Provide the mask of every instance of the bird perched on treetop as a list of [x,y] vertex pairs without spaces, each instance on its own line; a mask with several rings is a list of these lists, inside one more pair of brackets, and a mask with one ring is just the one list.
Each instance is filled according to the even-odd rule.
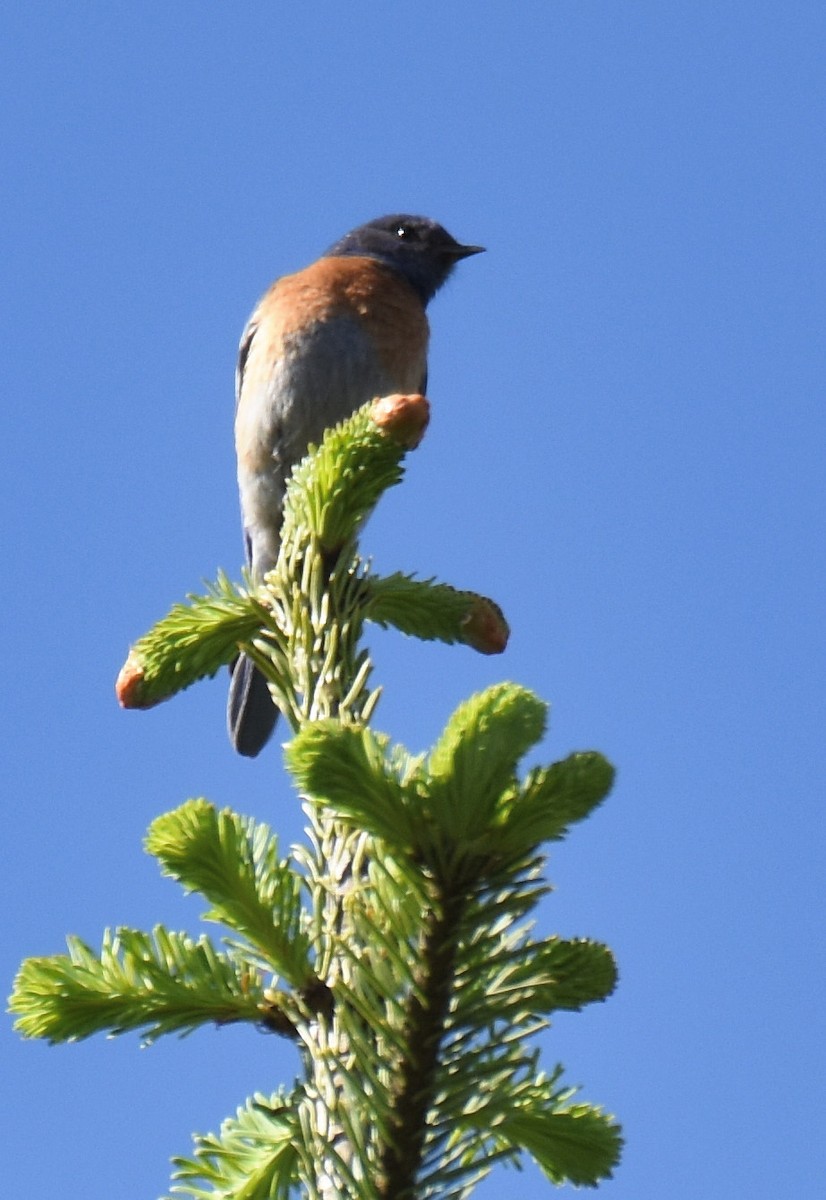
[[[274,567],[278,554],[285,487],[293,466],[306,454],[309,443],[319,444],[325,431],[377,396],[426,391],[429,325],[424,309],[460,260],[482,251],[483,247],[459,244],[441,225],[424,217],[400,214],[381,217],[351,231],[306,269],[278,279],[259,303],[242,334],[237,365],[235,435],[241,508],[248,566],[256,582]],[[264,679],[243,654],[233,666],[228,705],[228,731],[235,749],[244,756],[257,756],[271,735],[278,714]]]

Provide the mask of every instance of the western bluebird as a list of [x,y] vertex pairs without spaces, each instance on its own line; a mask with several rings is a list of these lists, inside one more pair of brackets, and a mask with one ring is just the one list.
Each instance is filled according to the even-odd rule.
[[[292,467],[306,454],[309,443],[318,444],[326,430],[375,397],[397,392],[425,392],[429,328],[425,308],[459,261],[484,249],[458,243],[442,226],[424,217],[393,215],[376,219],[348,233],[311,266],[276,281],[257,306],[242,335],[237,366],[235,434],[241,507],[247,559],[253,580],[258,581],[275,565],[279,549],[283,496]],[[244,756],[257,756],[271,735],[278,714],[263,677],[243,654],[233,666],[228,705],[228,731],[235,749]]]

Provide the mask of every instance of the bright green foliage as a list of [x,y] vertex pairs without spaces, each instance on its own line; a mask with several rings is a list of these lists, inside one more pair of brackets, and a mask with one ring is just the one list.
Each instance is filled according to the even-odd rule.
[[177,1191],[206,1200],[213,1200],[217,1196],[231,1196],[235,1200],[267,1200],[271,1197],[288,1197],[296,1174],[300,1131],[289,1097],[277,1092],[269,1098],[257,1095],[240,1108],[235,1117],[224,1121],[219,1136],[209,1135],[196,1138],[195,1159],[178,1158],[174,1160]]
[[612,785],[612,767],[592,751],[526,770],[522,763],[546,733],[547,705],[514,682],[491,687],[459,705],[429,753],[413,754],[369,726],[379,692],[368,688],[372,667],[360,637],[366,620],[490,653],[503,649],[508,627],[492,601],[399,574],[379,580],[357,554],[356,533],[383,490],[400,480],[403,449],[372,420],[370,405],[325,437],[322,447],[298,466],[288,492],[282,549],[277,567],[254,592],[235,588],[222,576],[208,595],[178,606],[135,646],[118,688],[125,707],[145,707],[212,673],[242,650],[260,666],[295,735],[286,750],[287,767],[304,798],[309,840],[283,858],[269,827],[197,798],[154,820],[145,843],[164,873],[207,900],[205,918],[224,927],[223,947],[158,928],[151,935],[123,928],[105,935],[100,953],[70,937],[68,954],[27,960],[20,969],[11,1003],[21,1034],[56,1042],[137,1029],[146,1039],[232,1021],[288,1037],[300,1050],[301,1076],[272,1095],[252,1098],[214,1134],[196,1137],[193,1157],[176,1159],[175,1193],[209,1200],[460,1200],[497,1163],[531,1155],[552,1183],[594,1185],[611,1174],[622,1144],[616,1122],[539,1068],[535,1037],[554,1013],[605,999],[616,985],[616,968],[609,948],[593,940],[532,936],[537,903],[544,895],[542,843],[560,839],[602,801]]
[[522,787],[502,793],[496,818],[501,853],[507,853],[527,841],[534,843],[562,840],[573,823],[587,817],[611,790],[615,771],[603,756],[594,752],[571,754],[567,759],[529,773]]
[[438,640],[448,644],[462,642],[488,653],[495,653],[496,649],[485,649],[473,638],[471,626],[475,615],[487,605],[499,616],[503,625],[502,635],[506,640],[507,630],[500,612],[491,602],[472,592],[458,590],[448,585],[397,573],[387,577],[371,576],[365,612],[367,619],[384,627],[391,627],[422,640]]
[[417,765],[400,747],[386,755],[388,740],[366,727],[347,727],[334,719],[308,724],[286,748],[286,762],[300,790],[320,799],[347,819],[400,851],[414,852],[420,832],[416,824],[421,822],[421,806],[417,801],[415,786],[419,780]]
[[551,1094],[542,1096],[542,1080],[538,1080],[528,1103],[519,1103],[505,1114],[497,1130],[503,1138],[526,1149],[553,1183],[561,1184],[567,1181],[579,1185],[594,1185],[600,1178],[609,1175],[622,1146],[617,1127],[604,1119],[598,1110],[584,1104],[566,1105]]
[[498,861],[520,855],[547,840],[563,836],[570,824],[587,816],[610,790],[614,771],[600,754],[576,754],[545,769],[533,770],[521,786],[516,776],[517,761],[544,733],[547,708],[535,695],[514,684],[500,684],[472,697],[455,712],[429,757],[414,758],[402,746],[389,747],[387,739],[366,728],[345,727],[333,720],[308,724],[287,748],[287,761],[301,788],[405,854],[425,859],[432,867],[461,858]]
[[277,842],[267,826],[246,820],[228,810],[218,812],[206,800],[193,800],[152,822],[146,841],[146,849],[160,860],[164,873],[180,881],[187,891],[200,891],[213,905],[203,916],[208,920],[222,923],[243,936],[242,948],[250,960],[256,959],[263,970],[275,972],[295,987],[307,986],[313,978],[309,963],[309,943],[302,931],[301,881],[288,861],[277,858]]
[[[352,925],[341,948],[350,968],[342,1020],[350,1047],[358,1056],[356,1078],[373,1082],[365,1097],[382,1141],[391,1146],[411,1136],[411,1117],[424,1124],[413,1099],[427,1086],[431,1096],[423,1135],[416,1150],[419,1194],[438,1186],[440,1195],[462,1195],[475,1166],[502,1152],[515,1153],[536,1139],[529,1118],[544,1120],[567,1156],[557,1172],[579,1182],[596,1182],[619,1148],[616,1127],[593,1108],[567,1105],[567,1092],[541,1101],[522,1085],[536,1079],[534,1056],[524,1045],[556,1008],[575,1009],[611,994],[617,976],[608,948],[590,941],[531,941],[529,914],[542,894],[537,832],[557,794],[567,801],[561,815],[568,822],[585,815],[610,787],[611,771],[592,771],[583,789],[580,755],[549,768],[556,789],[519,786],[518,761],[543,734],[547,707],[524,689],[505,683],[476,696],[456,710],[431,754],[417,758],[370,731],[329,721],[307,724],[287,749],[287,762],[301,789],[321,808],[368,831],[376,840],[369,865],[347,912]],[[385,1196],[410,1183],[404,1156],[390,1151],[384,1158]],[[526,1119],[523,1125],[502,1123],[501,1097],[520,1098]],[[552,1151],[538,1142],[537,1160],[547,1171]],[[595,1148],[590,1177],[586,1165],[589,1136]],[[578,1115],[569,1132],[568,1110]],[[363,1033],[381,1029],[381,1040]],[[450,1177],[458,1190],[444,1190]],[[437,1047],[428,1060],[427,1044]]]
[[130,658],[140,667],[140,684],[136,695],[122,701],[125,707],[146,708],[163,701],[201,679],[213,676],[236,656],[238,644],[252,640],[267,617],[267,609],[250,593],[233,585],[224,574],[220,575],[204,596],[189,595],[187,604],[176,604],[164,618],[134,644]]
[[456,841],[478,836],[478,830],[487,826],[501,793],[514,781],[517,762],[541,737],[545,730],[547,706],[527,690],[511,684],[501,684],[471,698],[457,709],[429,757],[427,790],[430,815]]
[[372,418],[372,405],[368,405],[326,434],[322,444],[300,462],[293,471],[293,484],[286,499],[284,510],[283,545],[302,547],[314,540],[323,552],[337,551],[352,539],[385,490],[401,482],[404,448],[375,424]]
[[195,942],[184,934],[168,931],[159,926],[150,934],[122,927],[105,933],[99,955],[77,937],[67,938],[69,954],[25,960],[16,980],[9,1010],[20,1015],[16,1027],[26,1036],[43,1038],[52,1043],[79,1040],[96,1033],[120,1034],[130,1030],[141,1030],[147,1042],[165,1033],[188,1032],[203,1024],[261,1020],[263,996],[259,976],[246,963],[218,952],[204,935]]
[[508,632],[497,606],[476,594],[396,575],[383,579],[372,575],[356,554],[354,536],[384,490],[400,480],[404,449],[372,420],[372,405],[368,405],[326,435],[322,446],[296,467],[287,493],[282,542],[278,563],[261,587],[236,587],[222,574],[203,596],[189,595],[187,604],[178,604],[134,645],[118,683],[118,697],[125,708],[147,708],[162,701],[232,662],[241,648],[262,670],[284,715],[296,730],[314,713],[365,720],[378,696],[365,691],[370,672],[369,658],[358,643],[366,619],[424,638],[465,643],[486,654],[503,650]]

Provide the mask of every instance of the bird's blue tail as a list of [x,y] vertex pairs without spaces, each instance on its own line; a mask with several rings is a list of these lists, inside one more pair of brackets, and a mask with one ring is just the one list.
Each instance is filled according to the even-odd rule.
[[246,757],[256,757],[271,737],[279,712],[273,702],[264,677],[247,657],[240,655],[233,666],[228,700],[227,719],[229,737],[236,751]]

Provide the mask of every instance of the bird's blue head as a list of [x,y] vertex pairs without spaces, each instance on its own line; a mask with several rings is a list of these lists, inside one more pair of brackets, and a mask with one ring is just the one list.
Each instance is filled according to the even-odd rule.
[[484,251],[481,246],[459,244],[441,225],[425,217],[402,214],[396,214],[375,219],[349,232],[326,252],[326,256],[361,256],[373,258],[385,264],[403,276],[416,291],[425,305],[445,282],[459,260]]

